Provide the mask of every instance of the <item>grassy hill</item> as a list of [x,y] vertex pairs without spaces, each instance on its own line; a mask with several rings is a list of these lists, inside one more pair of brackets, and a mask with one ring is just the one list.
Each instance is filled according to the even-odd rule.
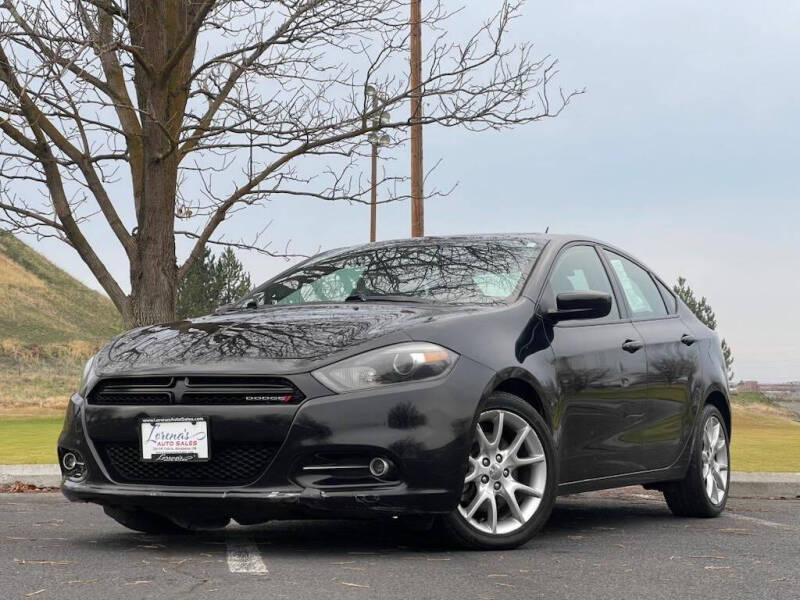
[[98,343],[111,337],[121,329],[121,320],[111,301],[99,293],[88,288],[7,232],[0,232],[0,339],[15,339],[26,345],[62,344],[74,341],[84,341]]
[[77,382],[83,362],[106,340],[122,329],[121,319],[110,300],[72,277],[9,233],[0,231],[0,420],[9,416],[60,412]]

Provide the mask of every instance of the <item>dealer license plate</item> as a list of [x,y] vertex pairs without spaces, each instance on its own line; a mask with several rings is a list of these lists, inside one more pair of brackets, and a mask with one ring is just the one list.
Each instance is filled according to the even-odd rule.
[[141,457],[143,461],[152,462],[199,462],[209,460],[208,425],[206,418],[186,417],[174,418],[152,418],[142,419],[140,425],[141,451]]

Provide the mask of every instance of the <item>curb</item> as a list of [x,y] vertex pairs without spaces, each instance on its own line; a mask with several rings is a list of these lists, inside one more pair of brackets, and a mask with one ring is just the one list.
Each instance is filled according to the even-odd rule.
[[[759,473],[739,472],[733,471],[731,475],[731,483],[730,496],[737,498],[793,498],[800,497],[800,473]],[[8,485],[17,481],[39,487],[59,487],[61,483],[61,476],[59,467],[55,464],[35,464],[33,465],[0,465],[0,485]]]
[[33,464],[29,465],[0,465],[0,485],[7,485],[19,481],[23,483],[40,487],[59,487],[61,484],[61,475],[59,466],[56,464]]
[[747,498],[800,498],[800,473],[780,472],[765,473],[761,472],[739,472],[733,471],[731,475],[730,497]]

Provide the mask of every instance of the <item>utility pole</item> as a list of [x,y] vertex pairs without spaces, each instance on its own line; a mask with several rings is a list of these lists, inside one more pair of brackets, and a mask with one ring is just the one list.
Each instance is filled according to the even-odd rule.
[[371,179],[372,183],[371,188],[370,217],[370,242],[375,242],[376,240],[377,197],[377,182],[378,148],[378,144],[372,142],[371,147]]
[[[367,139],[371,146],[371,188],[370,211],[370,242],[376,242],[377,198],[378,154],[379,147],[388,145],[391,141],[389,135],[385,133],[381,134],[376,130],[369,133]],[[370,108],[370,126],[376,129],[389,122],[390,114],[382,108],[382,104],[386,102],[386,98],[373,86],[369,85],[366,89],[367,102]]]
[[421,0],[410,0],[410,72],[411,126],[410,137],[411,155],[410,159],[411,163],[410,175],[411,181],[411,237],[420,237],[424,236],[423,171],[422,106],[421,74],[422,66],[421,31]]

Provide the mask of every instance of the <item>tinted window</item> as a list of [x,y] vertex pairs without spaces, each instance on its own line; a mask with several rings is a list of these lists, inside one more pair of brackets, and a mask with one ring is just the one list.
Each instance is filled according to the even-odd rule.
[[657,285],[664,301],[670,314],[674,314],[677,310],[677,306],[676,299],[673,293],[664,286],[660,281],[656,280]]
[[653,318],[666,316],[667,312],[662,297],[649,273],[632,262],[614,253],[606,252],[607,256],[618,279],[632,314],[633,318]]
[[575,291],[595,291],[609,293],[612,298],[612,309],[608,316],[600,320],[619,320],[619,312],[609,279],[596,250],[590,246],[573,246],[564,251],[556,261],[549,283],[554,299],[559,293]]

